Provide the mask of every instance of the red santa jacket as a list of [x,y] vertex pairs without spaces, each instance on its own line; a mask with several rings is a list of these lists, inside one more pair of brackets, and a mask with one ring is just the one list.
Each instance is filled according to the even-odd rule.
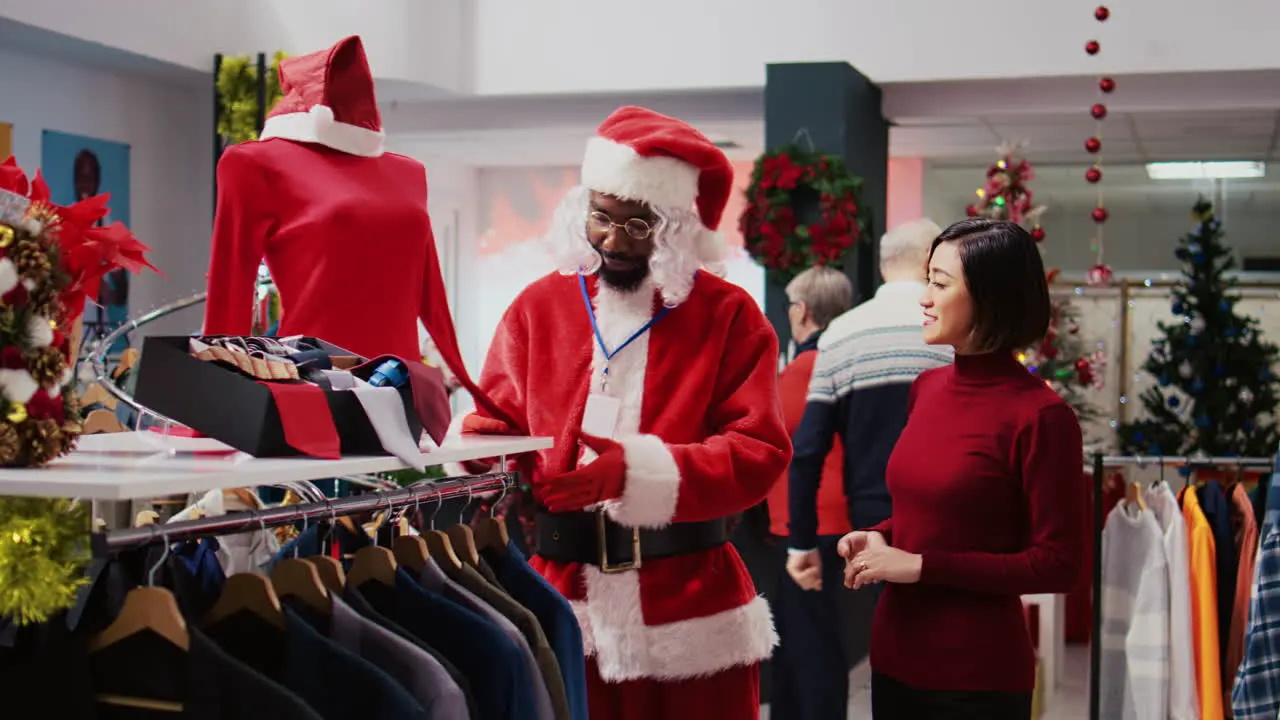
[[[791,448],[780,409],[776,379],[777,339],[757,305],[743,290],[705,272],[698,273],[692,293],[610,361],[607,393],[622,401],[615,437],[625,449],[627,472],[624,496],[607,504],[611,517],[626,527],[653,527],[727,517],[759,503],[790,460]],[[594,655],[603,678],[614,681],[648,678],[671,680],[701,676],[768,658],[777,641],[768,605],[757,593],[736,550],[729,544],[705,552],[645,561],[639,570],[606,575],[593,566],[533,559],[533,565],[570,600],[582,626],[588,655]],[[479,385],[501,409],[521,424],[520,432],[557,438],[556,446],[538,454],[530,471],[539,477],[573,470],[580,456],[576,438],[589,392],[601,392],[604,355],[595,340],[576,277],[551,274],[528,287],[508,309],[491,346]],[[624,294],[590,279],[587,283],[605,345],[615,349],[650,319],[661,304],[651,287]]]

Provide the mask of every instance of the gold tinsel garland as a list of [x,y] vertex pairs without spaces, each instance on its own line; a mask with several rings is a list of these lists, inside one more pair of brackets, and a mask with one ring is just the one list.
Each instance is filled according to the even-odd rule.
[[[258,76],[256,62],[248,56],[229,56],[222,59],[215,82],[219,101],[219,110],[216,131],[229,145],[257,139],[259,130],[257,126],[258,106]],[[268,70],[265,110],[269,110],[282,96],[278,71],[280,61],[287,56],[279,51],[274,54]]]
[[[88,508],[83,504],[73,505],[63,499],[0,497],[0,617],[11,618],[19,625],[44,622],[51,616],[73,604],[77,593],[87,581],[82,569],[89,558],[90,522]],[[12,426],[2,425],[0,435],[14,432]]]

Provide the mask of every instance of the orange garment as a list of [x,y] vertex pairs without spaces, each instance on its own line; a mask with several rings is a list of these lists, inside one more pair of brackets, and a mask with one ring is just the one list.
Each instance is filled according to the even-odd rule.
[[1212,531],[1200,506],[1194,487],[1184,487],[1178,496],[1188,531],[1191,595],[1192,626],[1197,687],[1202,720],[1221,720],[1224,716],[1221,655],[1218,633],[1218,617],[1216,579],[1216,550]]
[[[817,499],[818,535],[843,535],[852,531],[849,520],[843,486],[843,452],[841,439],[837,436],[823,466]],[[793,436],[801,421],[807,401],[809,382],[817,355],[816,349],[798,354],[779,375],[778,386],[787,433]],[[766,497],[769,513],[771,534],[784,537],[789,536],[788,474],[784,472]]]
[[[1242,483],[1236,483],[1231,492],[1232,511],[1235,528],[1236,549],[1238,556],[1238,568],[1232,613],[1230,637],[1225,644],[1227,649],[1227,677],[1233,680],[1244,658],[1248,616],[1258,545],[1258,528],[1252,503]],[[1228,704],[1232,687],[1228,684],[1224,689]]]

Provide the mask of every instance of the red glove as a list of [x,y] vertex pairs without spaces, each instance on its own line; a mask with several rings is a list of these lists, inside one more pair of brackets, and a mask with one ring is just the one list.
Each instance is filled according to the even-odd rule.
[[542,479],[537,485],[538,495],[543,505],[551,512],[568,512],[577,511],[604,501],[620,497],[624,490],[626,469],[624,448],[613,440],[582,434],[581,442],[598,454],[598,458],[589,464],[576,470],[556,476]]
[[[501,421],[474,413],[470,413],[463,418],[461,434],[498,435],[507,435],[518,434]],[[462,462],[463,467],[471,474],[480,474],[488,472],[499,462],[499,458],[494,457]]]

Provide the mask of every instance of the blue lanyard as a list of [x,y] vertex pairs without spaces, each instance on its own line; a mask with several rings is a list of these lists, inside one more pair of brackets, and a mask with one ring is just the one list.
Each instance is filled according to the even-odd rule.
[[608,379],[608,362],[634,341],[649,331],[654,324],[669,312],[670,308],[664,307],[641,327],[631,335],[619,346],[611,352],[608,348],[602,336],[592,304],[588,293],[584,276],[579,274],[578,279],[582,297],[587,311],[596,340],[606,360],[606,364],[603,373],[606,384]]

